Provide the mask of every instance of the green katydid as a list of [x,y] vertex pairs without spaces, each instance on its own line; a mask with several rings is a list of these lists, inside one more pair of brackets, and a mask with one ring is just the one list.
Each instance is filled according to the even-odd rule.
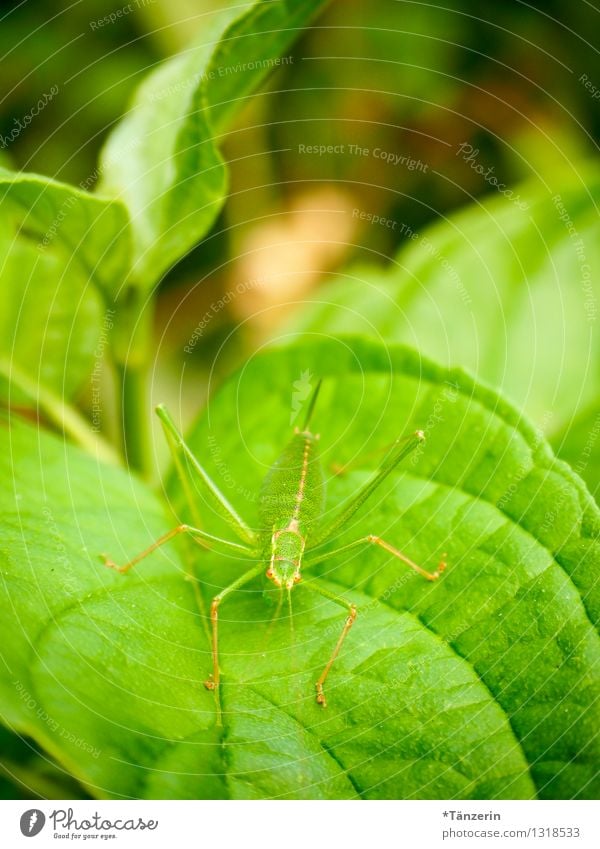
[[331,557],[365,545],[376,545],[394,556],[429,581],[437,580],[446,566],[444,553],[435,571],[428,572],[379,536],[369,534],[334,550],[324,551],[323,547],[339,534],[347,523],[397,465],[426,438],[421,430],[394,442],[376,472],[341,508],[329,521],[323,523],[325,486],[324,475],[317,451],[319,436],[308,429],[320,386],[320,381],[312,395],[302,430],[296,427],[291,439],[265,477],[259,496],[260,529],[256,532],[242,519],[204,469],[182,437],[164,406],[158,406],[156,411],[161,421],[179,473],[185,483],[180,451],[203,483],[208,499],[241,541],[235,542],[217,537],[192,525],[181,524],[157,539],[154,543],[122,567],[104,556],[105,565],[122,573],[127,572],[159,547],[180,534],[188,534],[200,545],[209,549],[243,556],[258,562],[213,598],[210,610],[213,671],[204,683],[207,688],[216,691],[218,712],[220,717],[219,685],[220,681],[218,614],[220,605],[226,597],[264,573],[275,586],[288,591],[288,601],[292,588],[299,584],[345,608],[347,615],[337,642],[315,686],[318,705],[327,706],[324,688],[326,679],[357,616],[357,608],[353,603],[332,593],[317,580],[305,581],[301,572]]

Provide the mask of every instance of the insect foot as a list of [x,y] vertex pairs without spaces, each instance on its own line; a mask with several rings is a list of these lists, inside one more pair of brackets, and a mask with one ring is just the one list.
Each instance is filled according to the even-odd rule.
[[115,570],[121,574],[125,574],[127,570],[123,567],[118,565],[105,554],[101,554],[99,557],[105,567]]
[[438,579],[441,575],[446,569],[448,564],[446,559],[448,554],[445,551],[441,556],[437,569],[432,576],[433,579]]

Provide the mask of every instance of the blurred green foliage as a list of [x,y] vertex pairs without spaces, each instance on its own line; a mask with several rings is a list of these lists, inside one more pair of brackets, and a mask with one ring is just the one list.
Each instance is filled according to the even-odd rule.
[[[355,260],[385,267],[411,235],[470,201],[496,192],[459,152],[462,144],[477,152],[477,160],[507,184],[577,170],[576,163],[596,155],[600,117],[594,92],[600,87],[600,53],[590,40],[597,29],[599,11],[583,0],[568,5],[555,0],[482,5],[474,0],[460,0],[448,8],[407,0],[337,0],[293,48],[291,61],[273,74],[265,90],[248,105],[236,127],[225,135],[224,150],[231,163],[231,197],[209,236],[167,274],[161,289],[156,325],[163,342],[155,373],[157,393],[167,400],[184,389],[183,411],[191,415],[199,406],[214,355],[239,320],[251,317],[227,346],[228,356],[218,360],[217,371],[226,372],[276,329],[279,313],[264,322],[255,315],[288,298],[287,289],[244,307],[235,299],[224,304],[194,349],[182,375],[181,351],[198,321],[236,280],[251,278],[252,270],[242,259],[254,249],[256,232],[275,217],[292,222],[305,210],[333,207],[348,219],[353,208],[399,222],[397,227],[376,227],[357,219],[355,229],[325,231],[324,239],[339,240],[340,249],[333,257],[309,256],[313,287],[331,272]],[[92,189],[96,180],[98,155],[110,129],[125,113],[135,87],[159,61],[183,48],[191,36],[202,31],[203,13],[232,3],[185,0],[126,3],[92,0],[62,8],[35,0],[4,5],[0,39],[0,71],[3,99],[0,127],[0,144],[0,165],[37,172]],[[52,795],[46,783],[36,788],[9,766],[14,762],[33,763],[32,773],[45,777],[46,767],[26,744],[2,730],[2,795]],[[595,409],[582,413],[580,441],[583,445],[598,416]],[[31,122],[25,122],[38,102],[56,88],[56,92]],[[331,146],[331,153],[302,153],[299,146]],[[305,234],[300,226],[291,235],[301,243]]]
[[[348,0],[334,3],[294,49],[295,61],[274,74],[269,91],[252,102],[242,123],[248,128],[228,139],[232,158],[243,149],[244,159],[234,165],[233,189],[244,187],[244,198],[231,201],[237,213],[244,207],[256,218],[272,207],[274,198],[283,209],[302,183],[316,181],[342,182],[362,207],[382,210],[417,227],[469,200],[489,192],[491,188],[456,155],[457,145],[468,141],[508,184],[570,163],[572,157],[594,153],[600,118],[593,96],[579,79],[582,74],[600,83],[600,54],[586,38],[597,25],[597,12],[590,4],[549,2],[482,5],[472,0],[462,0],[449,9],[418,2]],[[122,116],[135,86],[156,62],[182,47],[202,26],[202,12],[228,2],[145,2],[111,23],[100,26],[96,23],[120,7],[104,0],[92,0],[53,12],[46,3],[28,1],[6,12],[0,30],[0,71],[4,93],[0,132],[4,138],[52,85],[58,86],[58,95],[6,150],[15,166],[78,183],[94,174],[99,151],[111,124]],[[358,145],[406,154],[429,165],[426,172],[389,165],[380,159],[348,155],[297,156],[298,143]],[[402,240],[402,234],[370,229],[367,248],[389,252]],[[276,175],[275,184],[262,189],[263,175]],[[246,167],[251,156],[259,157],[252,169]],[[198,256],[194,256],[193,271],[198,274]]]

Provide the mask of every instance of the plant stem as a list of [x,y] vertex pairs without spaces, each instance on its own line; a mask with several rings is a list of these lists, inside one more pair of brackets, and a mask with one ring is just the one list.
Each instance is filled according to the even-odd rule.
[[120,414],[123,454],[129,466],[148,477],[152,474],[152,465],[150,431],[150,412],[148,400],[148,377],[150,364],[153,312],[153,301],[136,287],[130,287],[117,305],[116,323],[113,332],[113,359],[118,377],[118,407]]
[[148,406],[147,375],[149,370],[145,367],[134,367],[126,366],[119,366],[120,386],[120,398],[122,414],[122,435],[123,453],[127,462],[130,467],[139,471],[145,476],[149,476],[151,472],[150,435],[150,412]]
[[40,385],[19,368],[2,356],[0,360],[0,373],[14,386],[30,398],[48,419],[89,453],[104,462],[117,465],[120,461],[118,455],[109,443],[98,433],[92,430],[87,419],[83,416],[73,407],[49,389]]

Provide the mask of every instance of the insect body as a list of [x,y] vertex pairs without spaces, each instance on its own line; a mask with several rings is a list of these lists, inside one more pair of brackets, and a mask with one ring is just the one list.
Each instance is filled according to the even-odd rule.
[[238,514],[206,472],[186,444],[163,406],[156,408],[172,450],[176,467],[183,479],[182,454],[202,481],[208,498],[238,537],[240,542],[222,539],[189,525],[180,525],[164,535],[123,567],[104,557],[104,564],[124,574],[160,546],[181,533],[189,534],[201,545],[212,550],[245,555],[256,563],[214,598],[211,603],[212,653],[213,671],[204,683],[207,688],[216,691],[219,722],[220,704],[218,692],[220,681],[219,650],[219,607],[227,596],[264,573],[274,585],[290,593],[296,584],[327,598],[346,609],[347,615],[339,637],[323,670],[315,685],[317,702],[326,708],[324,685],[330,670],[357,615],[355,604],[332,593],[316,579],[306,580],[302,572],[330,557],[366,545],[376,545],[393,555],[429,581],[437,580],[446,566],[443,555],[435,572],[428,572],[380,537],[370,534],[331,551],[324,551],[324,546],[338,534],[362,505],[405,456],[424,440],[423,432],[418,431],[407,439],[394,443],[377,471],[327,522],[323,520],[325,492],[324,474],[317,452],[319,436],[308,429],[320,384],[313,394],[303,429],[297,429],[264,480],[259,497],[260,530],[253,531]]
[[302,559],[311,531],[323,513],[325,494],[323,472],[317,454],[318,437],[309,431],[296,432],[264,481],[259,498],[259,516],[267,544],[265,552],[270,562],[266,575],[275,585],[289,589],[301,580]]

